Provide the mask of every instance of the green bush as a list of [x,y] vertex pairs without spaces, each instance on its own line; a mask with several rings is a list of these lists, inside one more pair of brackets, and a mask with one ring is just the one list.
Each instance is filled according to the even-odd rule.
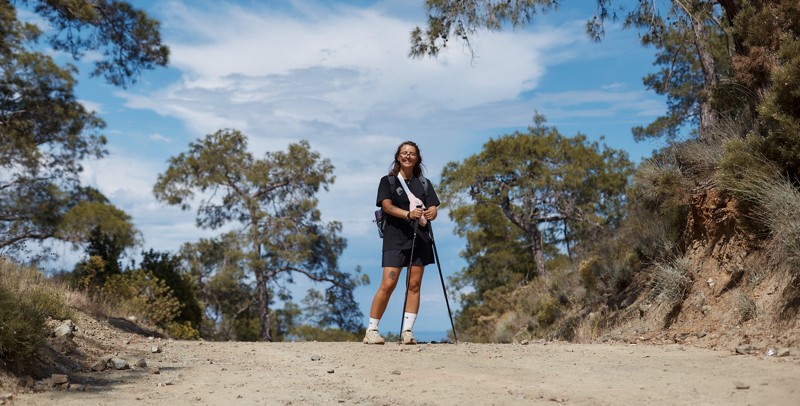
[[107,279],[101,290],[102,299],[118,303],[120,309],[125,311],[159,327],[165,327],[179,315],[182,304],[173,296],[171,291],[164,281],[153,276],[151,272],[140,270],[133,270],[114,275]]
[[578,272],[582,283],[587,290],[593,291],[597,289],[598,275],[602,272],[601,267],[601,261],[600,257],[596,255],[593,255],[579,263]]
[[334,328],[324,328],[308,325],[299,325],[294,327],[290,330],[287,338],[291,340],[306,341],[333,342],[355,342],[360,341],[363,337],[363,331],[355,333],[349,332]]
[[0,257],[0,366],[17,371],[21,370],[28,366],[45,343],[47,317],[62,320],[75,318],[72,309],[67,306],[61,292],[54,286],[38,271],[21,267]]
[[562,310],[562,307],[557,299],[551,296],[547,296],[539,299],[536,310],[535,316],[537,321],[542,325],[548,326],[553,324],[561,314]]
[[164,327],[164,329],[169,336],[176,339],[187,340],[196,340],[200,338],[200,332],[192,326],[191,322],[185,321],[181,323],[172,321],[174,322],[168,322]]

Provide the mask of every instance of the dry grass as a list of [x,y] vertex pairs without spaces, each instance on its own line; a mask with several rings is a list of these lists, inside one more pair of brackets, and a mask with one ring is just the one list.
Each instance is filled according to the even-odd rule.
[[740,317],[743,322],[757,317],[757,307],[755,302],[749,297],[745,294],[741,292],[737,292],[735,299],[735,305],[738,313]]
[[45,343],[46,332],[45,328],[48,317],[59,320],[75,319],[75,313],[67,304],[64,296],[65,286],[46,279],[42,273],[34,269],[20,266],[0,256],[0,366],[15,371],[20,371],[29,366]]
[[672,206],[680,204],[685,190],[688,190],[688,181],[681,171],[680,167],[672,157],[666,156],[649,158],[641,164],[634,175],[633,193],[639,202],[652,209],[659,209],[665,205]]
[[774,169],[770,169],[770,165],[764,161],[764,171],[753,171],[746,174],[736,181],[729,180],[725,186],[744,199],[753,204],[751,216],[769,229],[772,242],[776,249],[774,253],[776,261],[800,265],[800,219],[797,215],[800,211],[800,191]]
[[678,305],[684,300],[688,293],[691,286],[692,280],[689,268],[690,265],[688,260],[684,258],[678,258],[668,263],[656,263],[655,270],[651,283],[651,295],[655,303],[666,305],[670,307]]
[[682,172],[697,179],[704,179],[713,178],[723,158],[724,152],[723,144],[726,138],[715,138],[713,139],[688,141],[682,144],[677,148],[676,153],[677,158],[681,163]]

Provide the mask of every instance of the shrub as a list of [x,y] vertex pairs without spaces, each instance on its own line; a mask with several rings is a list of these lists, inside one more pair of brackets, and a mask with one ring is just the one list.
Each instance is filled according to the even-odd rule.
[[742,322],[755,318],[757,315],[757,308],[755,302],[746,295],[740,292],[735,296],[735,305],[738,313],[740,317]]
[[165,332],[171,337],[176,339],[187,340],[196,340],[200,338],[200,332],[192,326],[191,322],[185,321],[181,323],[172,321],[167,323],[164,327]]
[[640,165],[634,176],[634,180],[631,190],[636,202],[651,210],[662,213],[674,207],[686,205],[686,191],[691,188],[689,181],[683,174],[679,165],[676,161],[672,150],[668,150],[646,160]]
[[536,319],[540,324],[548,326],[553,324],[561,314],[562,309],[559,301],[551,296],[547,296],[539,299],[535,315]]
[[774,254],[778,262],[787,262],[796,266],[800,264],[800,219],[796,216],[800,209],[800,191],[787,179],[780,175],[777,168],[764,159],[752,158],[752,166],[760,169],[742,172],[735,176],[728,174],[724,179],[724,187],[731,191],[740,199],[748,203],[749,217],[768,229],[772,240],[777,250]]
[[601,262],[600,257],[594,255],[580,262],[578,269],[578,271],[582,284],[589,290],[595,291],[598,280],[597,276],[602,271],[600,270]]
[[74,318],[74,313],[66,304],[62,295],[58,289],[46,280],[42,274],[34,269],[21,267],[0,257],[0,364],[13,370],[21,370],[30,365],[34,357],[45,344],[46,330],[46,321],[48,317],[61,320]]
[[[361,341],[364,331],[356,332],[350,332],[335,328],[326,328],[308,325],[299,325],[292,328],[287,336],[287,340],[298,341],[338,342],[346,342]],[[395,336],[396,341],[400,336]]]
[[78,263],[75,268],[75,278],[77,281],[77,287],[82,290],[88,293],[92,293],[98,288],[97,281],[99,280],[99,276],[105,272],[106,263],[100,256],[94,255],[87,259]]
[[181,308],[181,303],[173,296],[171,291],[164,281],[155,277],[149,272],[141,270],[133,270],[109,277],[101,290],[101,299],[119,303],[120,309],[125,310],[143,320],[154,324],[160,327],[165,327],[177,317]]
[[655,272],[651,281],[651,294],[653,299],[657,302],[671,307],[680,304],[688,294],[692,281],[689,269],[689,261],[684,258],[679,258],[667,263],[659,263],[655,264]]

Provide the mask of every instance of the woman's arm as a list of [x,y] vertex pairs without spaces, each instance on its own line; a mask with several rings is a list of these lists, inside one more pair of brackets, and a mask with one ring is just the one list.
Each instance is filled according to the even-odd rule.
[[391,199],[385,199],[381,201],[381,205],[383,209],[386,213],[395,217],[407,219],[419,219],[424,213],[422,209],[416,207],[413,211],[408,211],[397,207],[393,205]]

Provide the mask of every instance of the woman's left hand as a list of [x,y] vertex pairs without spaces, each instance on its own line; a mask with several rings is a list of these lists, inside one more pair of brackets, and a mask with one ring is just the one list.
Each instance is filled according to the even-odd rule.
[[435,206],[430,206],[423,211],[423,216],[428,220],[432,220],[436,218],[437,214],[437,207]]

